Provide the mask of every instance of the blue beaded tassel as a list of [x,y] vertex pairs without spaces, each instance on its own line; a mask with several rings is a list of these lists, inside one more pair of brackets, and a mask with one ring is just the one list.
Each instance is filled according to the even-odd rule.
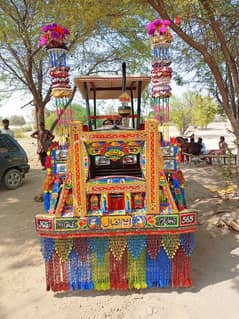
[[53,265],[53,258],[55,247],[55,243],[54,239],[50,238],[41,238],[40,241],[41,246],[41,250],[45,263],[46,283],[46,289],[49,290],[54,290],[55,283],[54,280],[55,279]]
[[192,254],[195,244],[195,238],[194,233],[191,233],[187,234],[181,234],[180,237],[180,244],[186,256],[190,256]]
[[88,290],[93,288],[92,273],[91,253],[90,252],[90,243],[88,239],[86,238],[80,238],[78,239],[74,239],[74,248],[76,251],[79,257],[79,289],[84,290]]
[[44,192],[43,197],[43,201],[45,213],[46,211],[47,213],[50,208],[50,202],[51,194],[48,190],[47,192]]
[[171,283],[171,261],[170,259],[163,248],[161,248],[159,254],[157,258],[159,270],[159,276],[158,287],[163,288],[165,288],[170,287]]
[[133,237],[128,237],[127,246],[128,244],[128,250],[132,256],[134,260],[137,260],[140,256],[143,250],[146,246],[146,237],[144,236],[131,236]]
[[40,238],[41,250],[43,257],[46,263],[50,261],[53,254],[54,253],[55,245],[54,239],[50,238],[46,238],[42,237],[44,238]]
[[80,281],[80,275],[79,277],[80,271],[80,265],[79,258],[75,250],[72,250],[69,256],[68,261],[68,275],[69,285],[69,289],[74,291],[80,289],[81,286]]
[[147,286],[148,288],[157,287],[159,286],[160,274],[160,267],[158,263],[158,256],[155,258],[154,259],[150,257],[149,253],[147,251],[146,258],[146,278]]

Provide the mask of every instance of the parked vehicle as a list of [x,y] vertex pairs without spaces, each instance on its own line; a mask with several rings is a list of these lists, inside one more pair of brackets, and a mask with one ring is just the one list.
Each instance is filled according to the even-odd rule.
[[29,172],[30,166],[28,162],[27,154],[18,142],[13,138],[7,134],[0,134],[0,183],[4,185],[8,189],[12,190],[17,188],[22,185],[25,174]]

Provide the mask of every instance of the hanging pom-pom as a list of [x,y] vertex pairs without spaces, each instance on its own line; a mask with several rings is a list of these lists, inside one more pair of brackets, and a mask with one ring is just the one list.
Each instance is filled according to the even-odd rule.
[[175,23],[176,25],[180,25],[181,24],[181,20],[179,16],[176,16],[175,19]]

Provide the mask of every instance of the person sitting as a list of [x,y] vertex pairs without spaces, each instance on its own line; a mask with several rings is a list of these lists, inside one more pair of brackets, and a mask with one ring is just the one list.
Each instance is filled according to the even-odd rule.
[[202,138],[200,136],[198,139],[198,142],[201,146],[201,150],[200,154],[204,155],[207,154],[207,151],[205,143],[204,143]]
[[182,152],[188,153],[189,145],[189,143],[188,138],[185,138],[183,143],[182,146]]
[[185,158],[188,163],[189,161],[189,156],[185,154],[189,153],[189,148],[190,142],[189,144],[188,138],[185,138],[183,143],[181,147],[182,150],[183,162],[185,162]]
[[190,138],[190,141],[188,149],[188,153],[196,156],[200,155],[201,151],[201,147],[202,148],[200,144],[197,142],[195,142],[194,138]]
[[[222,155],[226,154],[226,152],[228,149],[228,145],[225,141],[225,137],[223,136],[221,136],[218,143],[219,149],[210,150],[208,153],[208,155]],[[212,165],[212,159],[210,156],[208,159],[208,164]]]

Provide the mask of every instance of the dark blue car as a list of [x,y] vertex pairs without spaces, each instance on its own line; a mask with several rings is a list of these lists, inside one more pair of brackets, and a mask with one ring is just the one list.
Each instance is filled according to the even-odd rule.
[[15,189],[22,185],[25,174],[29,172],[30,166],[28,162],[27,154],[17,141],[9,135],[0,133],[0,182],[8,189]]

